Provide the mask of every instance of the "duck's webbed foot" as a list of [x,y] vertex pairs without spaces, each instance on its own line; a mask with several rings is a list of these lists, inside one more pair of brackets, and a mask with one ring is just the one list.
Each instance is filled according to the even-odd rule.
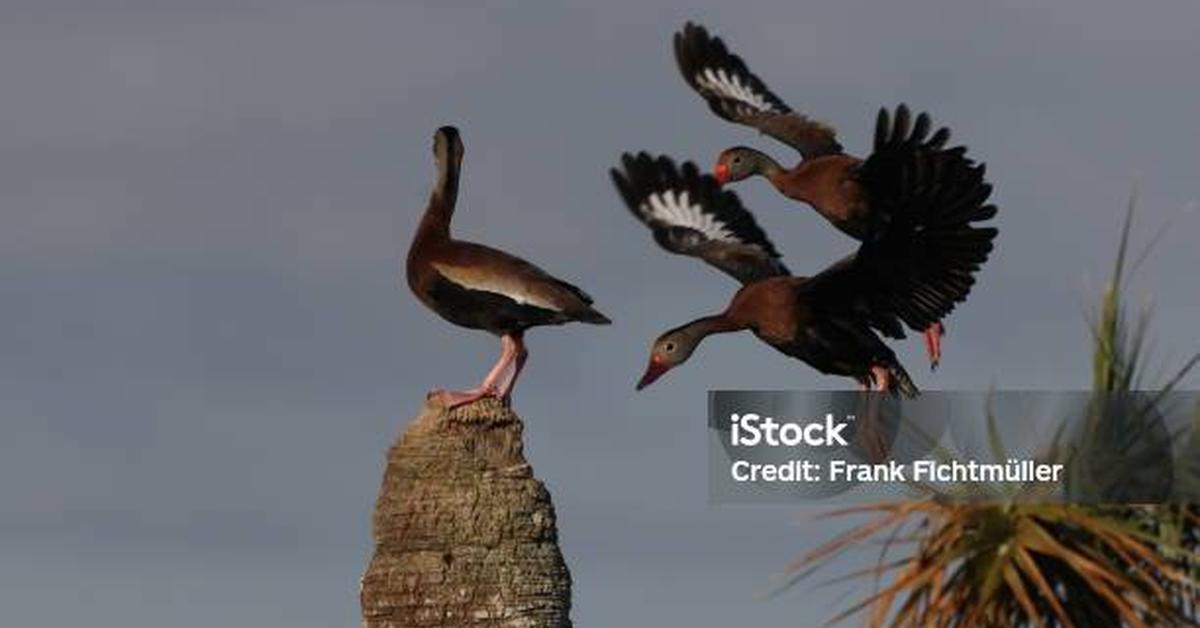
[[494,386],[481,386],[477,388],[465,391],[451,391],[436,389],[429,393],[429,397],[434,399],[446,409],[450,410],[462,405],[468,404],[486,397],[498,398],[498,392]]

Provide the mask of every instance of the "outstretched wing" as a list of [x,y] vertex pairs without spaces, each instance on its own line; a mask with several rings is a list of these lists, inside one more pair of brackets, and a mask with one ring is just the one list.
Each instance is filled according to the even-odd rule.
[[899,106],[894,119],[883,109],[878,116],[873,154],[860,166],[857,176],[880,220],[855,256],[831,266],[801,288],[821,295],[819,302],[856,312],[889,337],[903,336],[899,320],[914,330],[923,330],[946,316],[969,295],[976,274],[991,252],[998,229],[976,225],[995,216],[997,207],[986,203],[992,188],[984,179],[985,167],[967,158],[963,147],[943,148],[950,134],[944,128],[930,135],[930,120],[924,113],[913,119],[906,106]]
[[756,76],[750,72],[741,58],[729,52],[721,39],[710,35],[704,27],[689,22],[674,37],[674,50],[678,66],[687,83],[705,99],[713,113],[726,120],[750,126],[797,149],[805,159],[827,154],[841,153],[842,149],[832,128],[794,111],[778,97]]
[[694,163],[686,162],[679,169],[669,157],[661,156],[656,159],[643,151],[635,155],[622,155],[622,168],[610,171],[615,186],[635,217],[651,229],[656,242],[670,252],[699,258],[746,284],[768,277],[789,274],[775,248],[749,211],[744,208],[735,193],[723,189],[710,175],[702,175]]

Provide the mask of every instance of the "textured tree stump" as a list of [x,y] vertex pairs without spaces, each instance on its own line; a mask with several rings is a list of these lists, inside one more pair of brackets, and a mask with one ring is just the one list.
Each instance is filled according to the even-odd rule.
[[362,580],[361,601],[364,628],[475,627],[533,628],[570,627],[570,576],[558,546],[554,510],[549,493],[534,476],[522,453],[522,421],[510,410],[493,399],[485,399],[449,412],[430,400],[389,451],[384,476],[373,519],[374,554]]

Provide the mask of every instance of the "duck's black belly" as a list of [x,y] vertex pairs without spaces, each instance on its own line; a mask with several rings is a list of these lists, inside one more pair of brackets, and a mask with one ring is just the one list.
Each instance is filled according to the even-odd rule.
[[870,329],[859,329],[838,325],[822,325],[801,330],[796,336],[786,342],[769,342],[774,348],[787,355],[801,360],[824,374],[859,377],[870,372],[872,365],[894,361],[894,354]]
[[435,312],[450,322],[463,327],[484,330],[499,335],[521,332],[530,327],[541,325],[560,324],[568,320],[562,313],[528,304],[521,303],[502,294],[465,288],[440,276],[430,286],[426,302]]
[[772,345],[778,350],[791,357],[799,359],[818,371],[827,375],[857,376],[869,370],[868,362],[846,354],[844,351],[836,352],[812,342],[804,341],[798,341],[784,345]]

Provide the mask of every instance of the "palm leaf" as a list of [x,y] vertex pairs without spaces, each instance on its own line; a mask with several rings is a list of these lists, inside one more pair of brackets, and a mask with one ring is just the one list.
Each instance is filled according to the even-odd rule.
[[[922,500],[881,502],[840,510],[828,516],[869,515],[868,519],[814,549],[792,565],[789,586],[828,566],[844,553],[883,537],[874,567],[849,574],[845,578],[872,577],[875,591],[830,620],[833,624],[864,612],[867,626],[927,626],[1011,625],[1016,626],[1195,625],[1200,598],[1200,511],[1192,503],[1158,506],[1087,506],[1064,503],[1001,501],[956,503],[937,492]],[[1123,221],[1112,274],[1089,326],[1092,338],[1093,414],[1112,407],[1114,395],[1131,405],[1117,418],[1120,429],[1095,429],[1068,447],[1062,443],[1062,431],[1055,437],[1049,455],[1080,464],[1105,448],[1135,458],[1124,462],[1136,466],[1136,440],[1152,438],[1155,418],[1163,413],[1167,397],[1200,362],[1200,353],[1183,363],[1153,394],[1134,395],[1144,384],[1150,317],[1148,309],[1130,317],[1124,299],[1137,194],[1132,194]],[[1193,499],[1200,494],[1200,413],[1200,406],[1181,459],[1181,485]],[[990,402],[986,408],[992,456],[1003,460],[1005,451]],[[888,557],[902,539],[912,554],[896,560]],[[1081,496],[1105,489],[1082,482],[1075,488]],[[1138,266],[1161,236],[1161,230],[1132,264]]]

